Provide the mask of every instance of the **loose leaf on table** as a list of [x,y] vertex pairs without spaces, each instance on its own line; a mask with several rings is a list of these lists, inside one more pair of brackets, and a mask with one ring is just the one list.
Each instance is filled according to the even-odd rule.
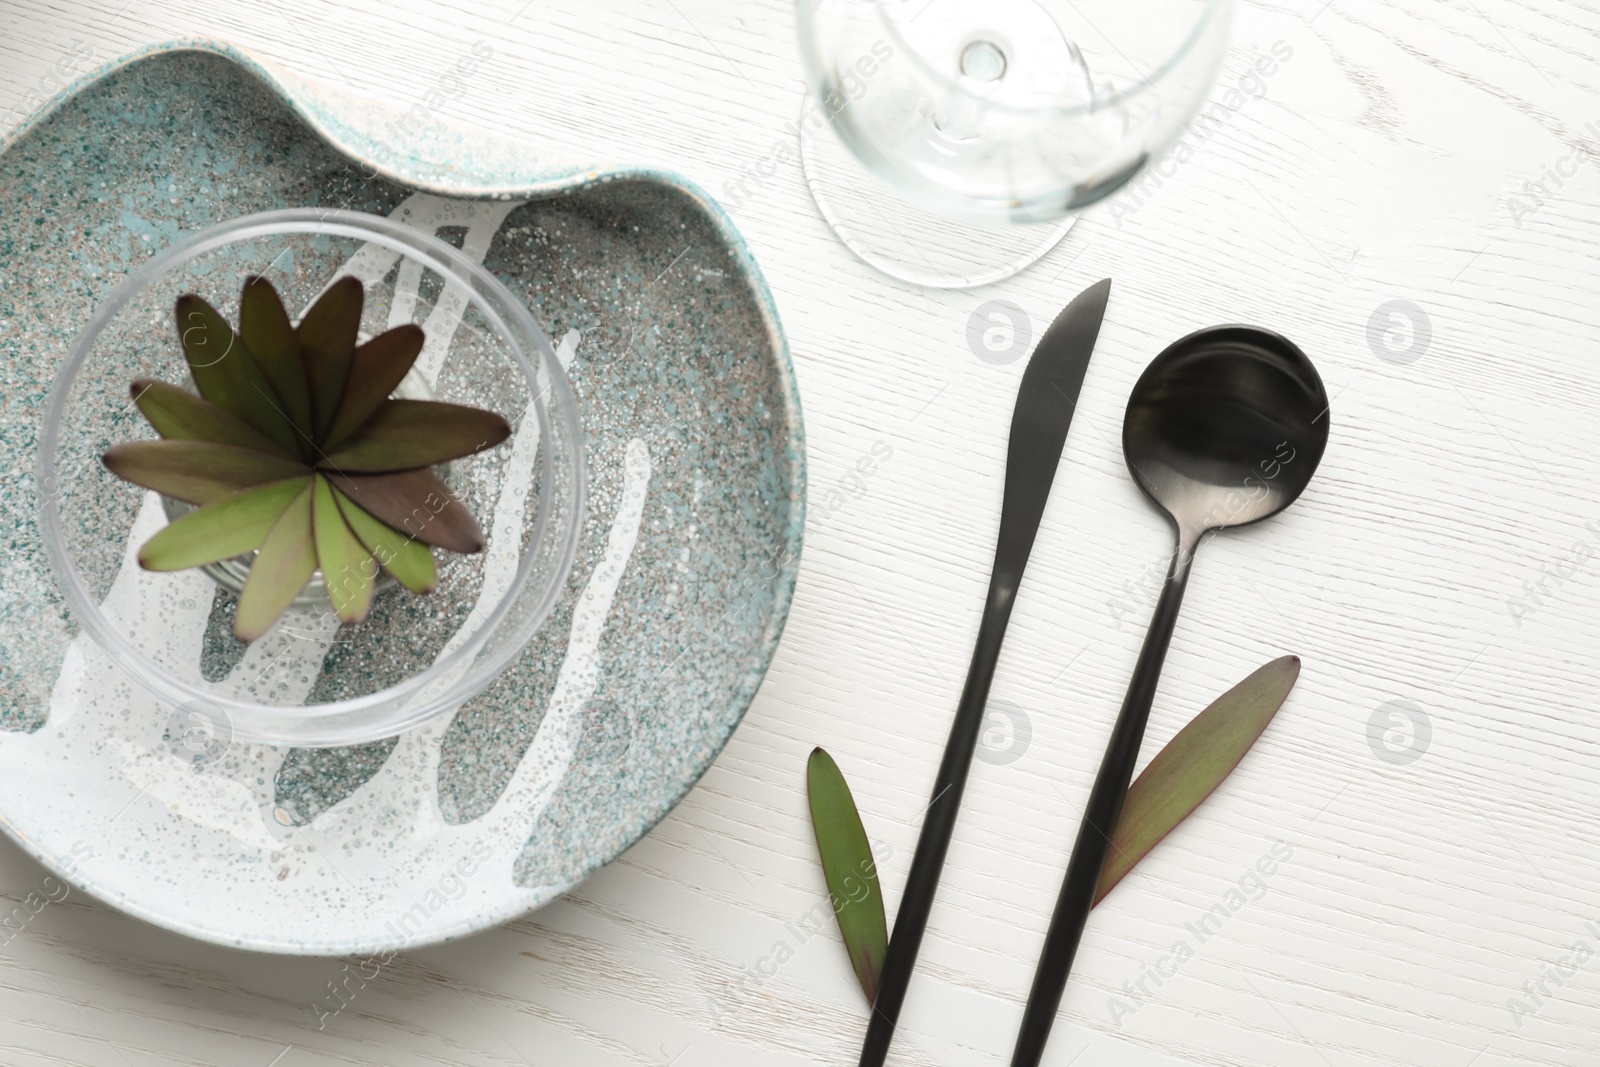
[[241,297],[239,333],[246,346],[276,391],[286,414],[297,428],[304,443],[314,436],[308,388],[299,353],[299,343],[293,326],[277,292],[265,278],[251,275],[245,279]]
[[162,438],[170,440],[203,440],[282,455],[294,455],[248,423],[214,404],[178,386],[152,379],[137,379],[131,385],[131,398]]
[[299,446],[293,428],[281,415],[279,398],[255,359],[227,322],[207,301],[195,294],[186,294],[176,298],[175,315],[181,344],[195,384],[204,398],[250,424],[289,451],[297,453]]
[[[1094,902],[1098,903],[1150,850],[1186,817],[1232,772],[1278,711],[1299,675],[1300,660],[1293,655],[1269,662],[1213,702],[1169,741],[1130,788]],[[820,748],[814,750],[808,764],[808,784],[814,828],[830,893],[849,955],[869,1002],[874,1000],[887,946],[887,930],[872,852],[847,785],[834,761]],[[862,876],[855,884],[845,881],[858,871]],[[852,885],[860,895],[859,904],[853,902]]]
[[882,894],[869,842],[850,791],[835,761],[822,748],[815,748],[809,758],[807,773],[809,803],[818,849],[835,916],[858,981],[870,1004],[875,1001],[888,943],[888,933]]
[[308,483],[282,513],[261,544],[237,604],[234,635],[241,641],[254,641],[272,627],[316,571],[317,557],[312,527],[312,487]]
[[421,468],[470,455],[503,442],[512,431],[504,417],[482,409],[434,401],[389,399],[383,402],[353,435],[329,453],[324,464],[334,470],[360,473]]
[[421,352],[425,339],[424,331],[416,324],[406,324],[386,331],[356,349],[336,413],[324,442],[324,448],[331,448],[341,443],[379,408],[405,377]]
[[336,471],[323,471],[333,486],[360,507],[397,531],[433,546],[461,553],[473,553],[483,550],[486,535],[467,507],[454,496],[448,486],[432,470],[422,469],[379,475],[346,474]]
[[358,506],[335,488],[334,495],[342,513],[356,536],[377,561],[403,586],[414,593],[427,594],[437,586],[437,566],[428,545],[395,530]]
[[354,623],[364,620],[370,608],[378,565],[347,524],[327,480],[318,474],[314,479],[312,507],[314,535],[318,561],[330,601],[342,623]]
[[364,296],[362,283],[354,276],[344,276],[332,283],[308,310],[296,330],[317,434],[325,434],[332,423],[349,371],[358,336]]
[[177,519],[161,529],[143,545],[137,557],[141,566],[151,571],[171,571],[206,565],[257,549],[284,510],[306,486],[308,479],[303,477],[265,484],[228,495]]
[[1301,661],[1295,656],[1284,656],[1265,665],[1218,698],[1175,735],[1131,785],[1094,898],[1096,905],[1152,848],[1194,810],[1229,775],[1266,728],[1286,698],[1298,676]]
[[261,484],[289,479],[311,473],[304,465],[286,457],[227,445],[195,440],[160,440],[132,442],[114,446],[105,452],[101,461],[118,477],[170,497],[202,506],[229,494]]

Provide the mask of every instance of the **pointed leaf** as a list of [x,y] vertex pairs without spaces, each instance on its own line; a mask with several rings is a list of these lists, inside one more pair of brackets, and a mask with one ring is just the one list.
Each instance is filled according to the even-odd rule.
[[323,472],[337,490],[343,493],[362,509],[401,533],[434,546],[461,553],[474,553],[482,550],[486,540],[484,533],[470,512],[452,493],[448,486],[430,470],[424,469],[381,475],[348,475],[332,471]]
[[317,559],[312,529],[312,487],[308,484],[283,511],[262,542],[238,601],[234,633],[240,641],[251,642],[266,633],[290,605],[315,572]]
[[347,496],[335,489],[334,495],[349,526],[365,547],[400,584],[414,593],[427,594],[437,586],[437,567],[431,552],[425,543],[398,532],[358,506]]
[[307,485],[307,479],[303,477],[259,486],[225,496],[170,523],[146,542],[137,556],[141,566],[151,571],[172,571],[201,566],[240,555],[258,548],[280,515]]
[[869,1003],[874,1003],[889,941],[882,894],[869,842],[850,791],[835,761],[822,748],[815,748],[809,758],[807,772],[809,802],[813,825],[831,904],[860,986]]
[[259,276],[250,276],[245,279],[240,302],[239,334],[281,400],[284,412],[295,425],[302,445],[307,445],[314,435],[308,388],[299,355],[299,345],[294,328],[278,294],[270,282]]
[[204,299],[194,294],[184,294],[176,300],[175,313],[181,344],[195,384],[204,398],[250,424],[287,449],[298,451],[297,434],[281,409],[281,402],[252,355],[220,314]]
[[360,542],[346,522],[326,478],[316,475],[313,488],[313,524],[318,560],[330,602],[343,623],[352,624],[364,620],[369,612],[379,564]]
[[297,329],[300,354],[310,395],[311,407],[318,438],[322,437],[330,427],[348,375],[357,340],[363,304],[363,286],[354,276],[345,276],[332,283],[305,314]]
[[282,455],[289,455],[281,446],[246,422],[204,399],[178,386],[152,379],[137,379],[131,385],[131,398],[161,436],[169,440],[203,440]]
[[388,399],[346,442],[329,452],[322,465],[343,471],[372,473],[420,468],[470,455],[503,442],[511,433],[510,425],[498,414],[473,407],[430,401]]
[[123,479],[190,504],[203,505],[236,491],[311,473],[303,464],[281,456],[222,444],[193,440],[158,440],[126,443],[112,447],[101,458],[106,467]]
[[1278,711],[1299,675],[1300,658],[1288,656],[1269,662],[1213,702],[1172,738],[1131,785],[1094,898],[1097,904],[1137,862],[1186,817],[1232,772]]
[[325,451],[340,444],[378,409],[405,377],[422,350],[425,338],[424,331],[413,323],[386,331],[356,349],[336,414],[324,441]]

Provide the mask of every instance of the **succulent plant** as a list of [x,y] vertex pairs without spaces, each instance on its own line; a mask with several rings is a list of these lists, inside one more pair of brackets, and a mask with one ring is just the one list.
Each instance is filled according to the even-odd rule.
[[485,547],[482,528],[431,467],[496,446],[511,434],[507,421],[496,413],[461,405],[391,397],[423,349],[425,334],[417,325],[398,326],[357,345],[364,293],[360,280],[346,275],[329,286],[296,326],[266,279],[250,276],[244,283],[237,333],[205,299],[189,293],[176,299],[176,326],[197,394],[174,384],[142,378],[131,383],[132,398],[162,439],[119,444],[102,455],[103,462],[117,477],[197,507],[157,532],[138,552],[140,566],[153,571],[179,570],[257,552],[237,604],[235,635],[250,642],[269,630],[320,568],[334,612],[344,624],[358,623],[367,616],[380,567],[413,593],[428,593],[438,582],[432,547],[469,554]]

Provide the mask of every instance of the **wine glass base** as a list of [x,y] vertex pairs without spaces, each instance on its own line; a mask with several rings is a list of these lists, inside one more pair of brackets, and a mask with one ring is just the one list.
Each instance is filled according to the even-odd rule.
[[960,289],[977,287],[1006,279],[1029,267],[1060,242],[1075,220],[1071,217],[1042,224],[989,227],[952,220],[904,198],[869,171],[837,137],[830,122],[816,120],[824,113],[808,92],[802,104],[798,135],[801,161],[809,191],[823,217],[843,244],[864,263],[896,280],[933,288]]

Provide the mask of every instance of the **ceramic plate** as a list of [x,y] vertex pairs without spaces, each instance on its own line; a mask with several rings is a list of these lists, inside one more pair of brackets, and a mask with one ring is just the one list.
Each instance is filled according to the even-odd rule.
[[[522,149],[346,99],[275,73],[227,46],[197,40],[133,55],[71,89],[0,147],[0,538],[0,824],[34,857],[105,901],[169,929],[223,944],[288,953],[351,954],[404,948],[454,938],[503,922],[551,899],[621,853],[670,810],[715,758],[751,700],[773,655],[791,598],[804,519],[801,409],[770,294],[726,215],[683,178],[642,168],[553,166]],[[348,749],[292,750],[205,739],[198,756],[181,720],[116,673],[66,614],[38,538],[35,442],[45,395],[74,333],[113,286],[182,233],[243,214],[287,206],[338,207],[390,216],[455,243],[524,298],[559,348],[581,406],[590,492],[578,559],[560,603],[508,674],[453,714],[398,738]],[[254,669],[242,650],[216,645],[218,600],[197,596],[178,625],[208,672]],[[422,287],[417,306],[447,310],[451,295]],[[295,665],[313,685],[320,659]]]

